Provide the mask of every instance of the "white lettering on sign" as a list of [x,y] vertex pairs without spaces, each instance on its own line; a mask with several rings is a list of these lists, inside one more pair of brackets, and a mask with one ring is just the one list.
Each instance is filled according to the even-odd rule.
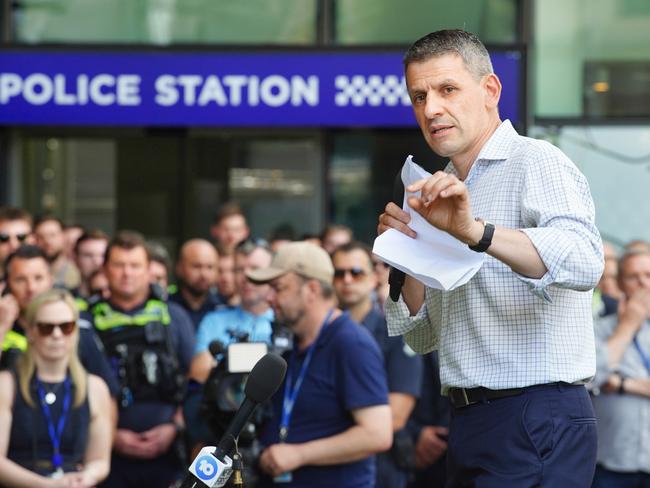
[[15,98],[21,98],[26,102],[32,105],[44,105],[50,103],[61,106],[87,105],[91,103],[96,105],[105,106],[115,105],[124,106],[136,106],[141,104],[140,90],[141,76],[133,74],[122,74],[117,76],[109,74],[100,74],[90,77],[86,73],[70,78],[63,74],[56,74],[52,76],[42,73],[32,73],[25,77],[14,73],[0,73],[0,105],[5,105]]
[[180,104],[187,106],[208,106],[213,104],[222,107],[229,106],[236,107],[246,103],[251,106],[265,105],[271,107],[278,107],[286,105],[299,106],[316,106],[319,102],[319,81],[317,76],[295,76],[287,77],[280,75],[270,75],[261,79],[257,76],[237,75],[229,75],[221,77],[214,75],[204,77],[200,75],[175,75],[164,74],[155,79],[155,102],[159,105],[168,107]]

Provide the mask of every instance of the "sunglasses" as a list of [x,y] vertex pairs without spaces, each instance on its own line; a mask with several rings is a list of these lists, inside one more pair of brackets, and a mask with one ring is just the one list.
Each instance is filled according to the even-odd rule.
[[41,336],[48,336],[52,334],[55,327],[59,328],[63,335],[68,335],[72,334],[75,329],[76,325],[76,321],[72,320],[74,321],[69,321],[57,323],[45,322],[37,322],[36,324],[38,331]]
[[334,279],[343,279],[348,272],[354,280],[358,280],[366,275],[366,271],[359,267],[353,267],[349,269],[339,268],[334,269]]
[[272,253],[271,247],[268,241],[262,238],[252,238],[250,237],[237,244],[235,250],[236,252],[246,254],[246,255],[251,253],[258,248],[262,248]]
[[382,261],[377,261],[373,262],[373,267],[374,265],[375,269],[380,268],[389,268],[390,266],[389,264]]
[[12,237],[15,237],[19,242],[23,242],[27,239],[28,235],[29,234],[18,234],[12,235],[4,233],[0,233],[0,243],[5,243],[9,242]]

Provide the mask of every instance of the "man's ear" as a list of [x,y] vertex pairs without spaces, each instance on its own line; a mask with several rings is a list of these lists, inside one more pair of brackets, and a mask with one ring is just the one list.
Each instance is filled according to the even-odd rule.
[[501,83],[498,77],[494,73],[490,73],[484,77],[483,84],[485,90],[486,96],[486,105],[490,108],[497,108],[500,97],[502,87]]

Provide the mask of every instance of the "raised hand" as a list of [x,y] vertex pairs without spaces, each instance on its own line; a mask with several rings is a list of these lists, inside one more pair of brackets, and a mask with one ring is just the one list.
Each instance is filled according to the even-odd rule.
[[468,189],[465,184],[452,174],[439,171],[427,178],[420,180],[407,187],[406,191],[410,193],[420,192],[420,196],[410,196],[407,200],[408,205],[417,212],[434,227],[447,232],[461,241],[467,243],[476,243],[482,234],[481,225],[474,220],[471,209]]

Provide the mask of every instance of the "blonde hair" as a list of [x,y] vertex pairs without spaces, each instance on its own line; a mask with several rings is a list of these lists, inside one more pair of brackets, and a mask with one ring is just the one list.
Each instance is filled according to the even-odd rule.
[[[37,313],[43,306],[58,302],[63,302],[68,305],[73,314],[75,322],[80,316],[75,302],[71,294],[65,290],[59,289],[51,289],[36,296],[29,304],[24,315],[29,327],[35,327]],[[79,331],[77,326],[73,335],[69,357],[68,368],[71,380],[75,387],[74,401],[73,406],[78,407],[84,403],[87,391],[87,374],[78,357],[77,352],[79,337]],[[28,405],[35,408],[35,403],[32,397],[30,389],[30,383],[36,368],[32,350],[29,346],[19,359],[16,368],[20,392]]]

